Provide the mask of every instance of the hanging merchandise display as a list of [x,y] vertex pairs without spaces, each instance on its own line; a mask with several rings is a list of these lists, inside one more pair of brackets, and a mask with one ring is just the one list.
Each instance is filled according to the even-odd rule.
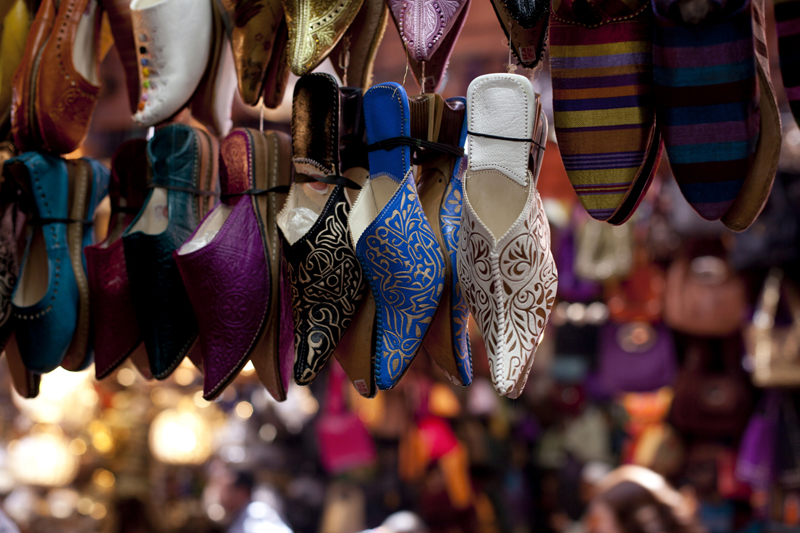
[[465,177],[464,204],[459,235],[458,272],[471,313],[477,322],[485,341],[493,383],[498,393],[514,398],[520,395],[527,379],[557,292],[557,272],[550,246],[550,228],[536,187],[547,130],[546,118],[529,80],[522,76],[493,74],[479,77],[470,84],[467,97],[469,164]]
[[85,247],[84,251],[90,295],[96,379],[103,379],[118,367],[142,343],[142,336],[136,320],[126,266],[122,235],[142,208],[147,192],[147,142],[143,139],[134,139],[120,146],[112,159],[109,193],[111,212],[106,238],[103,242]]
[[502,28],[508,40],[511,51],[522,66],[528,68],[537,68],[544,56],[549,20],[549,10],[550,2],[544,1],[529,2],[517,0],[492,0],[492,5]]
[[[745,327],[744,336],[748,352],[752,358],[753,370],[752,377],[755,384],[760,387],[793,387],[800,384],[800,369],[797,363],[800,356],[800,296],[795,285],[789,280],[785,279],[782,270],[775,268],[770,271],[762,289],[754,315],[752,323]],[[788,324],[776,323],[780,300],[785,301],[790,320]]]
[[126,265],[135,313],[146,347],[153,377],[163,379],[170,375],[194,345],[198,333],[197,324],[172,254],[188,237],[213,204],[217,189],[219,144],[217,140],[204,131],[180,123],[161,128],[147,144],[147,157],[151,168],[150,189],[142,209],[122,235]]
[[6,124],[9,118],[12,99],[12,79],[23,57],[26,40],[31,23],[31,15],[26,0],[18,0],[14,3],[9,2],[3,5],[7,11],[0,11],[0,22],[3,30],[0,39],[0,130],[6,131]]
[[297,384],[306,385],[312,382],[331,356],[350,325],[363,299],[365,280],[354,249],[348,238],[347,226],[351,203],[362,186],[341,174],[339,145],[341,116],[340,103],[342,96],[335,78],[329,74],[313,73],[301,78],[295,86],[292,127],[294,178],[289,194],[277,220],[284,252],[291,292],[295,342],[294,379]]
[[591,216],[598,220],[620,225],[631,216],[647,191],[660,160],[662,143],[652,98],[653,84],[652,56],[653,42],[652,14],[647,0],[621,6],[612,1],[595,5],[595,9],[581,9],[582,3],[575,1],[554,2],[550,24],[550,51],[556,136],[567,173],[578,197]]
[[137,63],[136,47],[129,0],[99,0],[101,6],[107,14],[109,23],[115,46],[124,70],[127,92],[131,114],[136,113],[140,97],[140,90],[139,71]]
[[364,0],[362,7],[342,38],[333,50],[331,56],[332,64],[344,86],[359,87],[364,93],[372,84],[374,63],[388,22],[389,10],[387,3],[382,0]]

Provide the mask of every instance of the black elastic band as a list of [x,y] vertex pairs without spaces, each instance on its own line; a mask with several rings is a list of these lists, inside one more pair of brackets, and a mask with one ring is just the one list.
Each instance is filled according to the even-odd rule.
[[473,131],[467,131],[468,134],[474,136],[487,138],[491,139],[508,141],[515,142],[531,143],[543,150],[545,150],[545,146],[543,146],[537,142],[531,139],[523,138],[517,138],[498,136],[489,134],[472,132]]
[[130,214],[135,215],[139,213],[140,209],[132,206],[115,206],[117,207],[112,207],[111,211],[111,215],[122,214]]
[[276,186],[268,189],[261,189],[253,188],[237,193],[227,193],[221,195],[221,199],[224,200],[245,195],[256,196],[272,193],[287,194],[291,191],[289,186]]
[[[339,174],[326,175],[322,176],[311,176],[304,174],[296,174],[295,181],[299,183],[314,181],[320,182],[336,186],[343,186],[350,189],[356,190],[360,190],[363,188],[355,182],[346,177]],[[306,176],[310,179],[307,180],[297,179],[302,176]]]
[[428,141],[406,136],[399,136],[382,140],[367,146],[367,151],[371,152],[379,150],[389,150],[400,147],[408,146],[415,149],[423,149],[436,151],[446,153],[456,157],[462,157],[464,154],[464,149],[456,146]]
[[161,188],[172,191],[188,193],[197,196],[210,197],[214,197],[218,196],[218,193],[214,191],[207,191],[189,187],[184,187],[168,185],[158,184],[153,184],[148,187],[151,188]]
[[61,224],[69,224],[76,223],[89,226],[94,224],[94,221],[90,220],[86,220],[65,218],[51,218],[35,218],[31,220],[31,224],[38,225]]

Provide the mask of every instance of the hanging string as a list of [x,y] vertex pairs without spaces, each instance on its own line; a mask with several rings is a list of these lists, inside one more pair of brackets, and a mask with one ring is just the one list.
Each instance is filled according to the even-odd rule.
[[[516,73],[517,65],[513,62],[512,47],[511,43],[509,38],[507,42],[508,48],[508,62],[506,65],[507,73],[512,74]],[[511,32],[511,26],[508,31]]]
[[145,139],[148,141],[154,136],[154,126],[150,126],[147,131]]
[[425,94],[426,79],[425,74],[425,66],[426,62],[422,60],[421,65],[421,94]]
[[339,66],[343,71],[342,80],[343,86],[348,86],[348,72],[350,60],[350,54],[349,50],[350,46],[350,36],[345,34],[344,41],[344,46],[343,50],[339,56]]

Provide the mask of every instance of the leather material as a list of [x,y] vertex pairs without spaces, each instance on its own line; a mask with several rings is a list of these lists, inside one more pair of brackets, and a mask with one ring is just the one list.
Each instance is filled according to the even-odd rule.
[[288,79],[291,72],[288,54],[288,27],[285,20],[282,18],[274,37],[274,41],[272,57],[267,68],[266,77],[264,81],[263,98],[263,105],[270,109],[275,109],[280,106],[283,101],[286,89],[288,85]]
[[[90,363],[88,336],[89,305],[82,250],[83,245],[92,243],[92,230],[77,222],[66,224],[62,222],[40,224],[34,221],[41,218],[84,220],[91,219],[96,206],[108,190],[108,172],[101,165],[83,160],[67,162],[58,157],[34,152],[29,152],[7,162],[7,172],[24,192],[23,201],[31,214],[32,236],[28,241],[23,258],[20,278],[12,298],[12,310],[18,347],[25,366],[32,371],[45,374],[65,362],[73,369],[81,369]],[[47,271],[47,284],[43,296],[34,302],[27,292],[35,293],[39,287],[24,278],[44,269]],[[42,246],[46,249],[47,266],[38,264],[41,254],[32,259],[32,248]],[[80,173],[68,172],[68,165],[84,167]],[[68,202],[72,193],[73,203]]]
[[[136,42],[141,88],[141,99],[132,120],[142,126],[152,126],[166,120],[182,109],[191,99],[205,73],[211,57],[213,38],[213,17],[212,0],[167,0],[147,6],[145,0],[132,0],[131,11]],[[187,55],[186,50],[193,51]]]
[[[499,394],[515,398],[521,395],[557,292],[557,271],[550,247],[550,228],[535,184],[542,158],[537,156],[537,166],[520,181],[520,162],[528,159],[531,144],[491,139],[472,135],[469,140],[470,159],[466,177],[457,261],[459,277],[470,309],[484,338],[493,385]],[[467,119],[469,131],[512,138],[533,138],[535,130],[541,145],[546,138],[546,123],[539,103],[527,78],[511,74],[491,74],[476,78],[469,86],[467,100]],[[536,117],[542,123],[536,132]],[[508,212],[500,212],[497,206],[502,206]],[[522,193],[527,200],[519,204]]]
[[135,41],[129,0],[99,0],[107,14],[116,49],[118,53],[124,70],[131,115],[137,111],[137,105],[140,99],[140,93],[139,72],[136,51],[137,46]]
[[[382,390],[393,388],[408,369],[418,351],[439,303],[445,282],[443,253],[423,212],[412,173],[409,148],[404,146],[388,150],[373,151],[369,153],[370,178],[352,208],[349,225],[356,252],[376,303],[376,322],[373,354],[376,386]],[[398,83],[385,83],[372,88],[363,96],[368,142],[373,143],[396,136],[408,136],[410,132],[409,104],[405,91]]]
[[283,8],[279,0],[256,0],[252,2],[243,2],[235,0],[216,0],[223,6],[223,19],[231,44],[236,69],[239,92],[244,103],[251,106],[257,105],[263,91],[267,69],[274,54],[280,52],[275,37],[284,18]]
[[[261,338],[268,318],[271,284],[267,250],[261,227],[262,221],[249,196],[241,193],[257,187],[255,174],[257,170],[253,144],[253,135],[262,135],[243,129],[236,129],[222,142],[221,149],[220,183],[223,195],[240,194],[226,199],[206,216],[189,240],[173,254],[188,294],[199,325],[204,377],[203,397],[208,400],[215,398],[237,376]],[[216,232],[208,243],[195,244],[198,238],[207,240],[212,231]]]
[[[65,0],[60,3],[52,34],[44,47],[39,65],[35,96],[39,145],[27,146],[26,149],[40,149],[58,153],[71,153],[79,147],[87,136],[101,86],[85,78],[75,67],[72,60],[78,26],[89,4],[89,0]],[[97,74],[100,61],[100,9],[98,7],[90,24],[95,24],[94,69]]]
[[231,116],[234,97],[237,89],[234,60],[231,47],[224,28],[222,8],[216,1],[212,0],[213,16],[212,46],[208,65],[191,101],[192,116],[218,136],[223,137],[229,133],[233,125]]
[[[277,225],[277,216],[286,199],[286,194],[273,194],[252,196],[252,201],[260,217],[262,233],[268,254],[271,285],[268,318],[263,340],[252,353],[251,358],[260,381],[275,400],[284,402],[292,376],[292,368],[294,360],[294,340],[290,289],[280,242],[280,232]],[[291,183],[291,137],[283,132],[269,131],[265,133],[259,133],[249,129],[252,135],[256,165],[255,177],[258,188],[265,189],[287,186]]]
[[9,118],[12,99],[12,83],[13,77],[22,60],[25,50],[26,40],[31,22],[31,16],[25,0],[18,0],[14,3],[9,2],[10,11],[1,19],[3,29],[0,38],[0,126],[5,130],[5,125]]
[[[440,305],[430,327],[430,332],[423,343],[423,347],[448,378],[455,384],[466,386],[472,382],[472,359],[468,331],[469,310],[463,295],[457,272],[458,231],[460,226],[463,194],[462,178],[465,165],[463,158],[441,153],[425,155],[418,167],[419,179],[419,195],[422,206],[441,247],[445,252],[445,284]],[[434,128],[435,137],[428,140],[463,148],[466,142],[466,101],[464,97],[453,98],[445,102],[437,94],[435,102],[442,107],[441,117]]]
[[413,57],[409,51],[407,54],[412,72],[423,93],[433,93],[438,91],[444,79],[446,70],[456,41],[461,32],[468,15],[471,0],[466,0],[452,27],[444,37],[440,46],[427,61],[419,61]]
[[36,82],[41,54],[47,41],[51,35],[56,15],[54,0],[43,0],[35,16],[28,33],[22,60],[13,77],[12,84],[11,127],[15,145],[22,150],[29,146],[38,146],[38,137],[35,113],[36,109],[34,101]]
[[325,365],[347,330],[363,296],[364,282],[361,269],[347,235],[347,220],[350,209],[343,186],[326,186],[328,198],[314,222],[300,238],[289,240],[283,226],[284,220],[306,195],[304,182],[318,177],[339,174],[339,146],[340,94],[337,82],[331,74],[313,73],[302,77],[295,87],[292,124],[293,156],[296,179],[286,203],[278,218],[291,290],[295,340],[294,380],[301,385],[309,385]]
[[372,85],[374,64],[376,56],[384,35],[389,15],[389,8],[384,0],[364,0],[362,7],[342,38],[333,50],[331,57],[331,61],[344,86],[351,85],[365,91]]
[[446,35],[456,24],[459,15],[467,3],[465,0],[387,0],[402,40],[410,57],[416,61],[422,62],[431,60],[434,54],[442,44]]
[[121,237],[124,230],[129,226],[144,203],[147,183],[147,142],[143,139],[134,139],[121,145],[113,156],[109,194],[111,205],[111,216],[109,220],[108,236],[104,242],[84,248],[86,261],[92,313],[92,329],[95,358],[95,373],[98,380],[107,376],[126,360],[129,355],[141,344],[142,338],[135,314],[126,266],[123,243]]
[[[216,187],[216,174],[213,162],[217,161],[218,148],[203,131],[180,124],[172,124],[160,129],[147,144],[147,155],[153,172],[149,185],[153,187],[146,200],[143,208],[124,233],[122,238],[134,309],[147,351],[153,376],[157,379],[164,379],[170,375],[191,348],[197,337],[198,330],[189,299],[184,288],[172,254],[190,235],[207,209],[207,203],[196,199],[192,193],[176,190],[165,190],[166,206],[157,205],[155,193],[167,186],[209,191]],[[167,227],[158,233],[150,234],[144,231],[147,220],[160,207],[161,216],[168,216]]]
[[299,77],[312,71],[325,60],[342,37],[360,10],[363,0],[282,0],[289,32],[288,55],[292,72]]
[[549,23],[549,1],[533,0],[492,0],[492,4],[498,19],[509,42],[512,52],[524,68],[535,68],[543,58],[545,50],[547,34]]

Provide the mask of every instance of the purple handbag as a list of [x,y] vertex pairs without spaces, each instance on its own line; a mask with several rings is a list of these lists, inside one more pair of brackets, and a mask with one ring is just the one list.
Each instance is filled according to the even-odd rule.
[[735,473],[737,479],[756,488],[768,488],[774,480],[775,474],[775,451],[781,405],[780,392],[767,389],[756,412],[751,416],[740,443]]
[[633,322],[625,324],[610,323],[602,328],[600,344],[599,375],[604,388],[611,393],[624,392],[642,392],[653,391],[672,384],[678,372],[674,343],[671,331],[662,324],[654,326],[643,322]]
[[601,285],[595,282],[584,280],[576,276],[574,267],[575,255],[575,239],[570,227],[559,232],[558,249],[556,260],[559,275],[558,286],[558,297],[562,300],[570,302],[588,302],[597,299],[601,294]]

